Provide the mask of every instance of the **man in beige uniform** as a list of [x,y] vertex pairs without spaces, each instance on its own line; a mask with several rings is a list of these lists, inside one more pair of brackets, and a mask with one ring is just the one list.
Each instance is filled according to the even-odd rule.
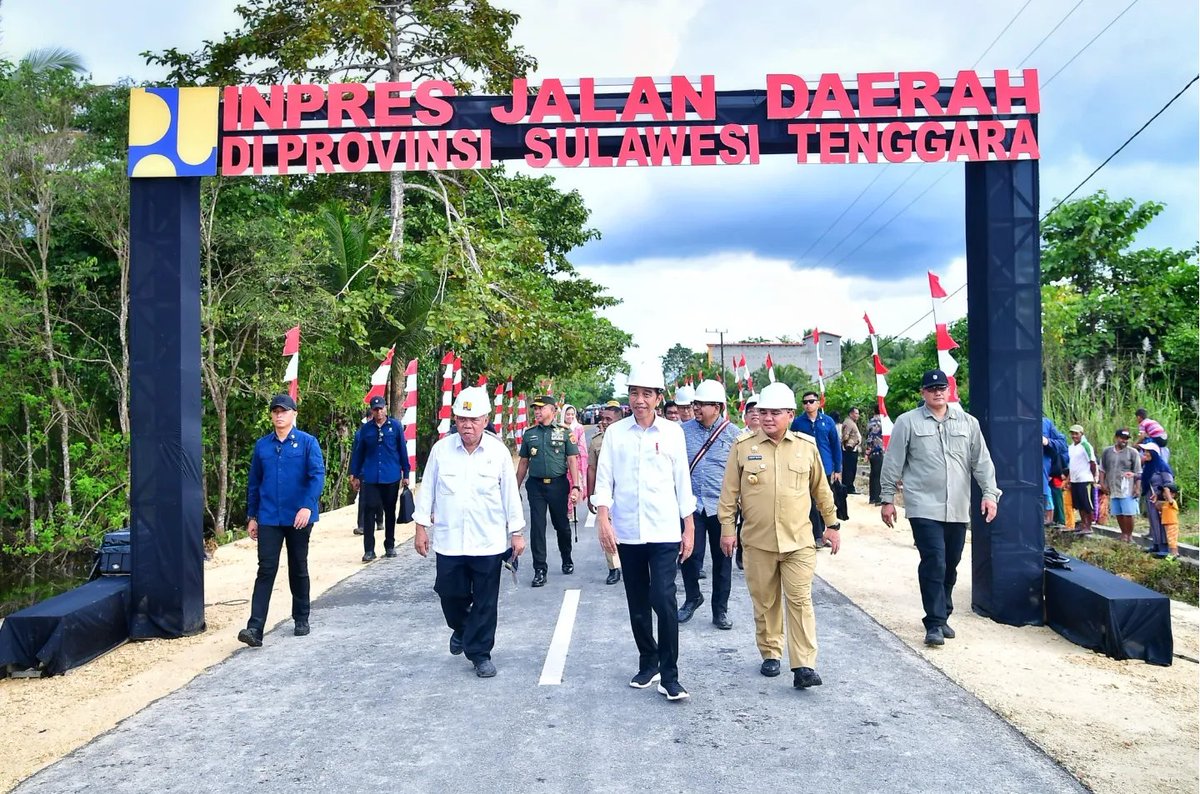
[[817,650],[815,616],[810,595],[817,556],[809,515],[814,500],[827,525],[826,536],[835,555],[841,547],[833,496],[816,443],[811,437],[788,430],[795,413],[795,395],[785,383],[773,383],[763,389],[758,404],[761,427],[756,433],[739,437],[728,459],[717,512],[722,529],[722,552],[732,556],[737,542],[735,520],[739,499],[743,516],[742,539],[746,580],[754,608],[757,645],[764,660],[759,671],[767,677],[779,676],[784,637],[783,620],[786,612],[789,662],[794,674],[794,688],[807,688],[823,683],[815,668]]
[[[594,514],[598,512],[591,502],[591,497],[595,490],[595,483],[599,457],[605,431],[611,424],[624,418],[623,411],[620,403],[611,399],[600,411],[598,424],[599,428],[589,443],[588,450],[587,489],[587,503],[589,511]],[[620,561],[617,555],[605,552],[606,560],[608,564],[609,572],[606,581],[606,585],[614,585],[621,581]]]

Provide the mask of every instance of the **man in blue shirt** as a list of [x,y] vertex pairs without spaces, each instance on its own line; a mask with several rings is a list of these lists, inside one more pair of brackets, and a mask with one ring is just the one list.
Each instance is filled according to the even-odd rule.
[[700,573],[703,566],[706,535],[711,552],[713,568],[712,587],[712,622],[718,629],[727,630],[732,628],[727,612],[732,576],[732,559],[721,550],[721,526],[717,516],[717,503],[720,496],[726,463],[740,431],[723,415],[727,405],[725,387],[716,380],[704,380],[695,389],[694,406],[695,418],[682,423],[690,467],[692,488],[697,502],[693,518],[696,537],[693,553],[681,566],[685,589],[685,600],[678,613],[678,623],[687,623],[704,600],[700,587]]
[[[840,482],[843,463],[841,443],[836,422],[821,410],[819,395],[813,391],[806,391],[802,396],[803,413],[797,415],[791,424],[790,431],[807,434],[815,439],[825,472],[831,483]],[[814,507],[811,516],[814,537],[819,548],[828,545],[824,538],[825,523],[819,512]]]
[[370,399],[371,420],[362,425],[355,435],[352,448],[350,470],[352,486],[359,491],[368,520],[363,524],[364,551],[362,562],[369,562],[375,559],[375,523],[369,518],[377,515],[381,507],[384,518],[384,549],[386,557],[395,557],[395,536],[396,506],[400,488],[408,486],[409,468],[407,448],[402,423],[388,416],[386,400],[381,395]]
[[324,486],[325,468],[323,456],[316,438],[295,428],[296,404],[288,394],[279,394],[270,401],[270,413],[274,430],[258,440],[253,449],[247,487],[248,532],[258,543],[258,566],[247,627],[239,632],[238,640],[252,647],[260,647],[282,546],[287,546],[289,584],[293,599],[292,612],[295,636],[309,635],[310,587],[307,563],[308,549],[312,528],[319,518],[319,499]]

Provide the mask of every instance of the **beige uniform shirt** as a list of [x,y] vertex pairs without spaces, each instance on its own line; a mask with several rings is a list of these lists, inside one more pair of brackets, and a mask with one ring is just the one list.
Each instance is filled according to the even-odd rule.
[[718,508],[718,516],[724,537],[736,536],[735,518],[739,502],[743,516],[741,540],[744,546],[780,553],[790,552],[815,545],[809,515],[814,496],[819,510],[828,525],[838,524],[833,497],[815,441],[805,434],[787,431],[778,443],[771,441],[763,430],[753,434],[744,434],[738,438],[728,458]]
[[588,465],[591,470],[595,470],[598,466],[598,459],[603,441],[604,431],[600,429],[592,438],[589,443],[587,454],[588,454]]

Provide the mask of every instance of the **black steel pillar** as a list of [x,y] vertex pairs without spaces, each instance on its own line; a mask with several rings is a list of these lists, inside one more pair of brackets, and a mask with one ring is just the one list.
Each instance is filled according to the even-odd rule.
[[[972,522],[973,610],[1010,626],[1043,623],[1043,505],[1041,437],[1042,395],[1040,264],[1037,160],[1008,161],[966,164],[966,236],[971,413],[979,419],[995,464],[1002,495],[997,518],[989,525],[976,515]],[[972,505],[978,505],[979,493],[976,486]]]
[[130,634],[133,639],[176,638],[204,630],[202,517],[204,505],[201,481],[200,262],[200,178],[139,178],[131,180],[130,352],[131,356],[131,489],[132,591]]

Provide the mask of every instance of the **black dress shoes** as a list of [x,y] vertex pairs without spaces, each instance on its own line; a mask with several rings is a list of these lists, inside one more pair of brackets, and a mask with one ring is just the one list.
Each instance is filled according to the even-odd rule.
[[696,610],[704,601],[702,594],[697,601],[685,601],[678,611],[677,619],[680,624],[685,623],[691,620]]
[[770,677],[775,677],[779,675],[781,671],[780,659],[764,659],[760,667],[760,672],[763,676]]
[[310,626],[307,620],[296,620],[294,623],[294,636],[306,636],[310,634]]
[[373,552],[366,552],[362,557],[362,562],[366,563],[372,561],[376,559],[376,554]]
[[956,635],[955,631],[947,624],[941,627],[941,633],[944,639],[954,639]]
[[928,646],[940,646],[944,645],[944,636],[940,627],[928,628],[925,634],[924,643]]
[[474,663],[476,677],[485,678],[494,677],[497,673],[495,665],[489,660],[482,660]]
[[803,689],[822,685],[822,680],[814,669],[805,667],[801,667],[794,670],[794,680],[793,684],[794,688]]
[[621,581],[621,571],[618,567],[610,570],[606,579],[606,585],[614,585]]
[[563,575],[568,575],[573,574],[574,570],[573,562],[563,562],[561,568]]
[[388,558],[393,558],[397,557],[397,553],[394,548],[390,549],[387,549],[384,556]]
[[356,526],[353,531],[354,536],[355,535],[359,535],[360,536],[364,534],[363,528]]
[[547,582],[547,576],[545,570],[535,570],[531,586],[537,588],[545,586]]
[[251,647],[262,647],[262,635],[248,628],[244,628],[237,634],[237,639]]
[[731,621],[727,617],[726,613],[719,613],[713,616],[713,625],[722,630],[731,630],[733,626]]

